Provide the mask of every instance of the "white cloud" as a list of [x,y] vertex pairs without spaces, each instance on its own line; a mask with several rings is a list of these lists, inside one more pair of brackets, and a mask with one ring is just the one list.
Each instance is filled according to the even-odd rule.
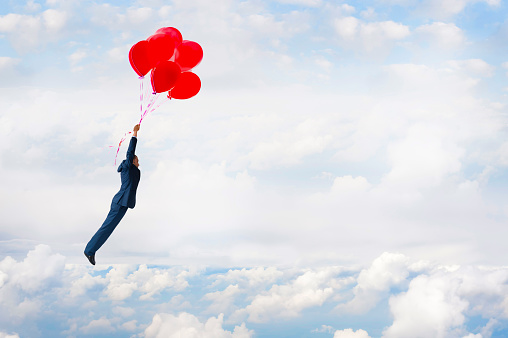
[[436,19],[446,19],[451,17],[460,13],[468,6],[476,3],[483,2],[491,6],[497,6],[501,3],[500,0],[455,0],[451,1],[429,0],[423,0],[421,4],[418,9],[420,11],[424,14]]
[[41,5],[33,0],[28,0],[25,6],[25,10],[29,11],[30,12],[34,12],[40,10],[41,6]]
[[136,291],[141,292],[140,300],[151,300],[153,296],[168,288],[174,289],[179,291],[185,289],[188,285],[186,278],[192,274],[187,271],[180,271],[177,269],[165,269],[149,268],[145,265],[140,265],[136,271],[130,273],[130,267],[126,265],[119,265],[110,270],[106,276],[108,283],[105,292],[111,300],[123,300],[129,298]]
[[351,196],[356,195],[360,193],[366,192],[371,186],[365,178],[360,176],[361,177],[352,178],[354,177],[347,175],[349,176],[337,177],[333,180],[332,186],[329,193],[346,196]]
[[109,319],[102,317],[102,318],[95,320],[93,320],[85,326],[79,330],[85,334],[99,334],[110,333],[115,331],[115,329],[112,325]]
[[59,254],[53,254],[51,248],[46,245],[38,245],[34,250],[30,251],[22,262],[17,262],[9,257],[6,258],[0,262],[0,270],[7,274],[7,279],[9,284],[18,288],[28,293],[34,293],[43,290],[54,283],[58,283],[59,278],[62,274],[64,267],[65,257]]
[[354,298],[346,304],[339,305],[338,308],[350,313],[365,313],[377,305],[380,300],[388,295],[391,287],[398,286],[405,282],[409,274],[408,268],[409,260],[407,257],[401,254],[383,253],[380,257],[376,258],[368,269],[364,269],[359,275],[357,280],[358,284],[353,289]]
[[508,279],[507,269],[487,269],[468,267],[455,267],[445,266],[436,268],[429,273],[416,276],[410,283],[407,291],[390,297],[390,309],[394,318],[393,324],[384,331],[383,337],[403,337],[410,335],[441,337],[460,337],[473,335],[465,330],[466,315],[472,316],[477,315],[490,319],[486,326],[482,329],[482,333],[487,337],[497,323],[496,318],[505,317],[504,309],[507,300],[505,283]]
[[455,70],[468,72],[476,76],[491,77],[494,73],[495,67],[480,59],[469,59],[467,60],[451,60],[447,62],[450,67]]
[[321,327],[313,330],[310,332],[325,333],[330,333],[330,334],[334,332],[334,330],[332,326],[326,325],[322,325]]
[[370,338],[369,334],[365,331],[361,329],[359,329],[355,331],[352,329],[345,329],[343,330],[339,330],[335,331],[333,338]]
[[458,147],[445,142],[446,137],[443,131],[438,128],[421,125],[417,125],[409,128],[407,137],[402,140],[389,145],[388,152],[389,158],[392,164],[392,169],[384,178],[385,182],[390,182],[394,184],[408,184],[415,188],[421,188],[435,186],[440,184],[446,175],[458,172],[461,168],[461,158],[464,154],[464,150]]
[[12,69],[12,68],[20,63],[21,59],[9,57],[0,57],[0,71],[5,72]]
[[309,119],[302,122],[293,129],[286,132],[275,133],[269,140],[259,142],[256,146],[246,157],[253,169],[264,170],[281,166],[291,166],[300,163],[304,157],[314,154],[322,152],[333,139],[332,135],[327,134],[326,132],[320,133],[319,130],[326,127],[321,120],[313,119]]
[[374,20],[377,16],[377,14],[374,8],[372,7],[368,7],[367,9],[360,12],[360,16],[364,19],[369,20]]
[[[507,69],[508,69],[508,62],[504,62],[503,64],[502,62],[502,68]],[[508,77],[508,72],[506,74]]]
[[130,297],[136,289],[137,290],[138,286],[136,282],[127,280],[128,268],[127,266],[123,265],[121,266],[117,266],[109,271],[106,277],[109,282],[105,291],[109,299],[119,301]]
[[20,338],[20,336],[16,333],[11,334],[3,332],[0,332],[0,338]]
[[72,66],[74,66],[87,57],[87,52],[83,50],[79,50],[73,53],[69,56],[69,60]]
[[[373,326],[378,330],[384,329],[384,338],[416,336],[429,337],[475,337],[467,328],[478,318],[484,318],[488,323],[475,329],[476,337],[486,337],[502,329],[508,319],[508,269],[504,267],[492,267],[445,265],[411,260],[402,254],[384,253],[357,274],[358,268],[349,266],[327,266],[315,269],[277,268],[273,267],[227,271],[210,275],[201,271],[191,280],[196,283],[191,295],[172,289],[171,293],[176,295],[167,303],[166,296],[149,299],[129,299],[129,308],[119,304],[117,299],[95,301],[98,289],[80,294],[77,301],[66,296],[76,281],[85,280],[93,268],[83,265],[67,265],[64,273],[58,276],[60,281],[58,285],[47,284],[36,292],[23,292],[12,283],[4,267],[17,262],[9,258],[2,260],[0,272],[1,319],[5,332],[17,332],[28,336],[35,317],[46,323],[46,310],[53,319],[56,315],[62,323],[67,319],[69,329],[65,331],[67,335],[105,333],[119,331],[134,333],[143,329],[146,337],[250,337],[255,334],[243,323],[244,319],[258,323],[260,328],[268,328],[272,325],[281,326],[280,319],[303,322],[310,319],[299,315],[313,306],[312,312],[324,316],[335,315],[330,306],[323,306],[326,301],[344,310],[360,325],[367,323],[372,327],[372,316],[384,315],[389,309],[393,316],[393,322],[384,321]],[[141,290],[144,282],[173,268],[157,268],[151,273],[149,268],[119,265],[111,269],[118,280],[136,280],[136,290]],[[323,325],[311,332],[334,333],[334,337],[369,338],[365,330],[344,329],[334,330],[332,326]],[[186,306],[188,311],[202,311],[210,301],[214,302],[204,312],[212,316],[203,318],[194,313],[184,312],[177,315],[165,313],[166,309],[174,310]],[[228,317],[228,324],[237,325],[230,331],[225,329],[222,311],[229,312],[241,308]],[[140,320],[153,309],[157,313],[149,324]],[[239,282],[221,289],[216,286],[228,280]],[[41,257],[48,254],[39,248],[36,254]],[[321,317],[309,321],[315,328]],[[108,288],[102,283],[97,283],[104,291]],[[388,305],[380,299],[389,297]],[[357,283],[354,288],[346,287],[352,283]],[[98,277],[104,273],[95,270]],[[113,276],[100,277],[112,280]],[[270,277],[276,271],[277,278]],[[95,266],[103,270],[110,268]],[[56,258],[50,255],[48,261]],[[45,332],[41,326],[38,332]]]
[[352,16],[335,19],[333,25],[342,45],[346,48],[363,51],[370,53],[383,54],[390,49],[392,44],[397,41],[404,39],[410,35],[410,31],[408,27],[402,24],[391,21],[365,22]]
[[153,17],[154,13],[153,9],[146,7],[142,7],[144,8],[129,8],[126,14],[128,23],[138,24],[149,20]]
[[217,291],[205,294],[203,297],[204,300],[212,301],[212,304],[209,306],[207,311],[211,313],[224,313],[230,311],[237,295],[242,292],[237,284],[235,285],[229,285],[225,290],[221,291]]
[[322,5],[322,0],[275,0],[278,2],[286,4],[290,4],[307,6],[312,7],[318,7]]
[[62,255],[57,254],[53,254],[51,248],[46,245],[39,245],[33,250],[29,251],[26,257],[23,261],[19,262],[9,256],[0,261],[0,313],[6,322],[11,322],[18,323],[26,318],[31,318],[39,314],[43,305],[39,297],[53,290],[62,284],[62,278],[64,269],[65,259]]
[[73,280],[69,292],[70,297],[76,297],[84,295],[87,291],[97,285],[106,285],[106,280],[99,276],[92,276],[88,273],[86,273],[78,279]]
[[254,30],[272,39],[279,39],[285,37],[290,37],[307,30],[310,28],[308,16],[303,12],[294,11],[284,15],[280,19],[272,14],[262,14],[258,13],[249,15],[246,22],[249,28]]
[[441,20],[453,18],[452,17],[463,12],[466,7],[478,3],[485,3],[490,6],[496,7],[502,2],[499,0],[452,0],[448,1],[432,0],[377,0],[379,3],[387,5],[400,5],[415,10],[415,12],[425,17]]
[[123,317],[128,317],[132,316],[136,313],[135,309],[129,307],[125,307],[117,306],[112,309],[113,313],[117,314]]
[[60,11],[52,9],[48,9],[42,13],[43,22],[47,30],[48,34],[53,34],[57,33],[63,29],[67,23],[68,17],[67,13]]
[[143,28],[144,31],[151,26],[150,21],[155,15],[155,10],[148,7],[143,7],[139,8],[131,7],[125,9],[111,5],[111,4],[106,3],[104,4],[95,4],[89,8],[91,20],[92,23],[99,26],[104,26],[112,30],[116,31],[124,29],[125,30],[131,30],[135,28]]
[[21,52],[26,52],[52,41],[58,40],[64,32],[69,19],[69,14],[65,11],[49,9],[41,13],[34,15],[25,15],[10,13],[0,17],[0,32],[5,32],[14,48]]
[[318,57],[315,59],[315,63],[324,70],[326,71],[330,71],[334,64],[325,58],[321,56],[322,57]]
[[126,55],[128,55],[131,45],[124,45],[124,46],[112,48],[107,53],[110,58],[114,61],[116,62],[120,62],[124,60]]
[[320,306],[333,294],[334,290],[330,283],[333,281],[333,277],[337,273],[337,269],[331,268],[315,271],[308,271],[298,277],[289,284],[279,285],[274,285],[266,292],[256,295],[251,303],[243,309],[236,311],[231,317],[235,319],[248,315],[248,320],[252,322],[261,323],[266,322],[275,318],[290,318],[299,316],[301,311],[309,307]]
[[252,337],[254,332],[246,328],[245,324],[235,327],[233,332],[222,329],[223,319],[222,313],[217,317],[211,317],[204,323],[200,322],[199,319],[191,314],[183,312],[176,316],[164,313],[156,314],[153,318],[152,322],[146,329],[144,333],[147,338],[157,337],[182,337],[197,338],[201,337],[234,338],[245,338]]
[[468,308],[468,302],[457,295],[456,289],[460,287],[460,281],[450,276],[443,276],[444,278],[429,277],[424,275],[420,275],[411,281],[408,292],[395,296],[390,299],[390,308],[394,318],[393,324],[384,333],[384,337],[404,337],[415,334],[420,336],[449,337],[453,335],[453,329],[464,325],[465,318],[463,312]]
[[283,272],[278,270],[276,267],[255,267],[257,268],[245,269],[247,268],[230,270],[226,273],[215,276],[213,277],[216,278],[216,284],[220,282],[237,283],[241,283],[245,287],[250,288],[248,289],[263,287],[274,283],[283,276]]
[[127,322],[126,322],[121,325],[121,328],[127,331],[131,331],[132,332],[137,330],[137,320],[132,320]]
[[445,50],[455,50],[464,47],[467,41],[466,37],[463,31],[453,23],[433,22],[433,23],[420,26],[415,29],[414,33],[416,38],[435,47]]
[[416,0],[377,0],[381,3],[387,5],[400,5],[407,6],[415,4],[418,1]]

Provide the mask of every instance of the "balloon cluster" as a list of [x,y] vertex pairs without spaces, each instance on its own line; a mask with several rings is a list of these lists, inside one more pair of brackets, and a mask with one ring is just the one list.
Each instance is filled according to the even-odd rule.
[[137,74],[142,78],[151,71],[151,84],[154,93],[168,92],[168,98],[183,99],[187,99],[196,95],[199,91],[201,87],[201,82],[198,76],[190,70],[199,64],[203,57],[203,51],[201,47],[198,43],[191,41],[182,39],[182,35],[176,28],[170,27],[165,27],[159,29],[147,39],[140,41],[132,46],[129,53],[129,60],[132,67]]
[[[198,43],[182,39],[182,34],[174,27],[164,27],[159,29],[147,39],[138,42],[131,47],[129,54],[129,60],[132,67],[140,78],[140,105],[141,117],[138,124],[142,122],[146,115],[155,110],[163,103],[173,98],[178,99],[187,99],[196,95],[200,91],[201,82],[198,76],[190,71],[201,62],[204,52]],[[148,92],[149,86],[144,84],[144,77],[151,71],[150,79],[153,92]],[[129,132],[124,134],[118,145],[115,158],[115,163],[122,144]],[[160,95],[166,91],[168,95]]]

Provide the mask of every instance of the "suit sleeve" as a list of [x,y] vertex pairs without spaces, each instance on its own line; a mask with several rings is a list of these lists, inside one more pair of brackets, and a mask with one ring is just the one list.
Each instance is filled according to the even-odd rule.
[[135,154],[135,150],[137,142],[137,138],[136,137],[132,137],[128,148],[126,157],[127,163],[129,166],[133,165],[133,161]]

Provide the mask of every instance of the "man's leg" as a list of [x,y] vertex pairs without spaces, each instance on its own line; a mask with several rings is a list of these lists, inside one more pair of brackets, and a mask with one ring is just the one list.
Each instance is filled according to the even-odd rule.
[[94,255],[99,248],[104,244],[123,217],[127,211],[127,207],[121,206],[115,203],[111,203],[111,208],[106,219],[102,225],[92,238],[88,243],[84,251],[86,255]]

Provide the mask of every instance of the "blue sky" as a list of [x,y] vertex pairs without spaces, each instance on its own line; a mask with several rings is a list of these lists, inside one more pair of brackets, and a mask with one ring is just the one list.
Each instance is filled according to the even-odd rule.
[[[508,47],[507,3],[500,0],[405,0],[331,1],[319,0],[121,1],[33,0],[0,3],[0,179],[2,187],[0,201],[0,337],[88,336],[177,337],[409,337],[498,337],[507,336],[507,258],[508,182],[507,95]],[[142,174],[135,209],[130,211],[97,256],[97,267],[90,266],[81,252],[106,215],[112,198],[119,187],[113,146],[139,121],[139,80],[127,61],[130,46],[164,26],[173,26],[204,48],[203,62],[194,70],[202,80],[201,93],[189,100],[167,102],[142,121],[137,151]]]

